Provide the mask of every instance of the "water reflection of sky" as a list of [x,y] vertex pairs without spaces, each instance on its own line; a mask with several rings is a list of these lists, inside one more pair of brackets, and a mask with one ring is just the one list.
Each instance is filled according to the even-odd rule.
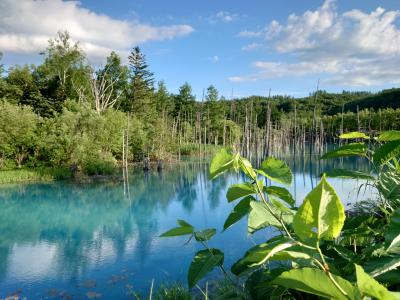
[[[140,171],[132,171],[130,178],[130,197],[125,197],[122,183],[73,184],[60,182],[45,184],[13,185],[0,187],[0,297],[16,292],[31,299],[47,297],[65,297],[69,295],[87,298],[89,292],[96,292],[104,298],[128,298],[128,293],[132,288],[146,293],[153,278],[156,285],[163,282],[186,281],[186,272],[191,259],[199,246],[193,243],[184,246],[185,238],[162,239],[157,236],[175,225],[178,218],[187,220],[198,228],[215,227],[219,233],[209,245],[225,251],[225,264],[229,267],[237,259],[241,257],[247,248],[266,239],[271,233],[259,232],[249,237],[246,232],[246,219],[221,234],[224,221],[236,203],[226,203],[225,194],[228,186],[244,179],[240,174],[229,174],[211,182],[207,175],[207,164],[185,163],[168,167],[161,175],[156,172],[145,175]],[[356,170],[368,170],[368,165],[358,160],[347,160],[324,162],[315,158],[285,158],[295,173],[295,182],[290,188],[299,203],[318,181],[316,176],[328,169],[345,167]],[[354,181],[330,180],[344,203],[355,201],[357,194]]]

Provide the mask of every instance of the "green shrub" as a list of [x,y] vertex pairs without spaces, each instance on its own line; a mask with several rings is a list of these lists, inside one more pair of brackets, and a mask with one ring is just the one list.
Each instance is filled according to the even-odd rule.
[[90,156],[85,159],[83,163],[83,166],[85,174],[90,175],[111,175],[115,173],[117,169],[117,162],[115,158],[109,153],[102,153],[98,155],[100,156]]
[[[299,207],[295,207],[295,200],[288,190],[282,186],[291,184],[293,177],[291,171],[285,162],[271,157],[263,161],[258,169],[253,168],[252,164],[238,153],[223,149],[215,155],[210,166],[210,177],[214,178],[230,170],[243,172],[248,181],[229,186],[226,196],[228,202],[239,201],[226,220],[223,229],[227,230],[241,219],[248,216],[248,234],[267,229],[275,231],[275,236],[249,249],[231,268],[231,274],[226,271],[224,264],[224,253],[219,249],[209,247],[208,243],[218,231],[213,228],[199,230],[184,220],[178,220],[178,226],[162,234],[161,237],[188,236],[188,242],[195,240],[205,248],[197,252],[190,265],[188,272],[188,287],[198,286],[199,281],[215,268],[219,268],[232,285],[231,295],[222,299],[238,298],[242,288],[232,274],[245,283],[243,292],[255,299],[308,299],[311,294],[319,298],[344,299],[399,299],[400,281],[400,131],[383,132],[374,140],[376,144],[375,150],[368,149],[368,145],[362,141],[346,144],[323,155],[321,159],[357,156],[369,159],[375,173],[365,173],[355,170],[342,170],[338,169],[323,175],[320,183],[307,196]],[[326,176],[368,180],[378,193],[378,215],[371,211],[366,214],[346,216],[343,205],[336,192],[327,180]],[[357,132],[341,135],[341,139],[372,140],[367,135]],[[280,185],[265,185],[270,181],[275,182]]]

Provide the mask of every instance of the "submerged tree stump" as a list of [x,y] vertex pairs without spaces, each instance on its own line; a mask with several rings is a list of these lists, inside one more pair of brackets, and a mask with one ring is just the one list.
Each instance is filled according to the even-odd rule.
[[146,171],[150,170],[150,159],[147,157],[145,157],[143,161],[143,170]]
[[158,159],[157,162],[157,170],[158,172],[162,171],[163,167],[163,161],[160,159]]
[[79,170],[79,165],[76,163],[72,163],[69,168],[69,169],[71,173],[72,178],[76,178],[76,176]]

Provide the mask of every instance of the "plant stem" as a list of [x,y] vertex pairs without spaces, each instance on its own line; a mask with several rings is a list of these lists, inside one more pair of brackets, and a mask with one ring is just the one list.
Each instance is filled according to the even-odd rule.
[[328,277],[340,292],[349,299],[348,295],[342,288],[332,275],[328,268],[325,266],[328,266],[323,255],[321,250],[319,246],[319,241],[317,241],[316,249],[317,249],[323,263],[323,269],[327,275]]
[[[257,192],[260,197],[266,206],[271,215],[281,224],[282,228],[283,228],[290,239],[293,239],[290,233],[286,227],[284,223],[281,218],[278,217],[273,211],[265,197],[258,183],[257,178],[252,178],[255,182],[257,188]],[[245,168],[248,174],[252,174],[251,173],[244,162],[242,164]],[[239,155],[239,159],[241,160],[241,158]]]

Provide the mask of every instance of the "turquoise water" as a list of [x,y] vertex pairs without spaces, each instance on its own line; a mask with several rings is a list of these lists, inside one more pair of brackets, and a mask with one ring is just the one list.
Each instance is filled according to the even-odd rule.
[[[245,219],[221,234],[224,220],[235,204],[226,202],[225,193],[230,184],[243,180],[239,174],[228,174],[213,181],[208,180],[208,163],[184,162],[166,167],[162,173],[131,170],[129,178],[129,195],[124,195],[123,182],[74,184],[65,182],[0,186],[0,298],[14,294],[30,299],[63,298],[85,299],[97,296],[103,299],[128,299],[130,291],[135,290],[147,294],[153,279],[155,287],[162,283],[179,281],[185,284],[187,268],[198,246],[194,243],[185,244],[185,238],[158,238],[160,234],[174,226],[177,219],[185,219],[198,228],[216,227],[219,234],[211,241],[210,246],[219,248],[225,252],[225,263],[228,268],[236,259],[240,258],[248,247],[264,240],[271,233],[259,232],[254,236],[247,236]],[[298,158],[294,159],[289,157],[287,161],[295,174],[295,182],[290,188],[299,204],[309,190],[319,182],[317,176],[325,169],[346,167],[359,170],[369,169],[366,164],[357,160],[338,161],[325,164],[314,157]],[[345,204],[357,201],[356,182],[330,179]],[[369,194],[361,194],[362,199],[368,198]],[[218,276],[218,271],[209,277]]]

